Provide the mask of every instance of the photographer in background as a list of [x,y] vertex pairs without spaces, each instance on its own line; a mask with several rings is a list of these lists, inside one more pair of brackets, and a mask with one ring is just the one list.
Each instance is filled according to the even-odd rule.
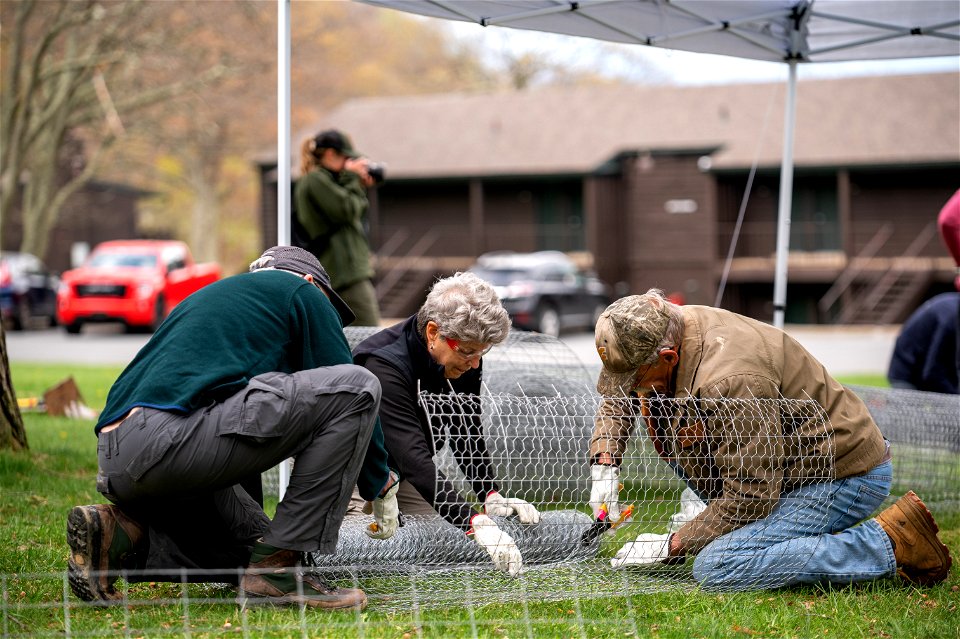
[[364,221],[369,206],[366,189],[383,180],[383,169],[355,152],[348,136],[338,130],[325,130],[304,141],[301,147],[301,176],[295,187],[296,218],[303,230],[305,247],[318,258],[330,274],[333,288],[347,303],[356,315],[355,326],[379,326],[380,315],[372,279],[374,275]]

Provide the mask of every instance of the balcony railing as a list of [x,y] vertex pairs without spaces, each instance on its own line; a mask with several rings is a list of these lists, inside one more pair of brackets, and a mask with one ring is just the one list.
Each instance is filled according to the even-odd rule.
[[[426,257],[474,256],[481,253],[498,250],[511,250],[522,252],[541,250],[579,251],[586,250],[584,228],[567,225],[536,225],[518,223],[514,224],[486,224],[477,235],[466,224],[446,224],[418,227],[413,225],[383,224],[378,229],[377,237],[382,238],[382,245],[372,247],[379,256],[397,258],[409,255],[428,230],[437,236],[437,241],[422,254]],[[791,253],[852,258],[869,247],[879,228],[890,224],[890,236],[871,253],[871,257],[890,259],[905,255],[922,229],[913,223],[899,224],[887,221],[858,220],[846,241],[828,229],[831,225],[802,222],[792,225],[790,247]],[[775,255],[776,226],[768,221],[762,222],[745,222],[742,226],[734,258],[771,258]],[[719,222],[715,250],[719,262],[727,253],[735,224]],[[931,240],[913,256],[921,258],[938,258],[946,255],[943,246]]]
[[[879,258],[893,258],[906,254],[915,238],[921,233],[924,227],[911,221],[901,224],[887,220],[871,220],[859,219],[854,226],[848,239],[839,237],[836,230],[830,230],[833,225],[808,222],[795,222],[791,224],[790,251],[795,252],[845,251],[849,248],[852,255],[860,254],[870,243],[880,227],[890,224],[891,235],[873,255]],[[776,245],[776,227],[768,221],[762,222],[745,222],[742,226],[734,257],[766,257],[774,254]],[[718,223],[718,255],[726,255],[735,223]],[[917,257],[938,257],[944,254],[942,247],[935,242],[929,242],[917,253]]]
[[[458,224],[432,225],[428,228],[415,228],[408,225],[382,224],[378,230],[379,237],[383,238],[383,246],[392,255],[399,256],[409,254],[423,235],[429,230],[439,238],[423,255],[430,257],[471,255],[498,250],[511,250],[521,252],[544,250],[577,251],[585,249],[584,228],[557,224],[536,226],[518,223],[514,224],[486,224],[479,235],[472,234],[468,225]],[[374,250],[378,252],[381,247],[375,246]]]

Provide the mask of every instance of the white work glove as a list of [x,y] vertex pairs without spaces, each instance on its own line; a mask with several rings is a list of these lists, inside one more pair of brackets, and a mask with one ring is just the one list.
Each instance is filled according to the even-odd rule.
[[96,419],[98,415],[96,411],[87,406],[83,402],[76,400],[72,400],[65,406],[64,413],[65,416],[72,419]]
[[505,498],[495,491],[491,491],[488,495],[484,503],[484,511],[487,516],[502,516],[504,517],[516,514],[521,523],[526,524],[537,524],[540,520],[540,514],[536,508],[525,500],[517,498]]
[[591,468],[591,476],[592,482],[590,500],[590,505],[595,519],[599,518],[600,507],[606,504],[607,518],[611,523],[617,521],[620,517],[620,511],[618,502],[619,486],[619,468],[615,466],[598,464],[593,464]]
[[670,534],[662,534],[644,533],[639,535],[635,541],[625,544],[611,561],[611,567],[618,568],[627,565],[652,565],[662,563],[669,558],[669,548]]
[[502,531],[488,515],[478,514],[471,519],[473,539],[489,554],[496,568],[512,577],[516,577],[520,573],[522,566],[522,556],[516,544],[510,535]]
[[364,531],[370,538],[382,540],[389,538],[396,532],[399,524],[399,509],[396,495],[399,487],[399,481],[395,480],[393,484],[385,494],[372,502],[368,502],[364,505],[363,512],[374,516],[374,521]]
[[699,515],[708,506],[696,494],[693,490],[688,487],[683,490],[680,497],[680,511],[671,516],[668,528],[668,532],[677,532],[684,525]]

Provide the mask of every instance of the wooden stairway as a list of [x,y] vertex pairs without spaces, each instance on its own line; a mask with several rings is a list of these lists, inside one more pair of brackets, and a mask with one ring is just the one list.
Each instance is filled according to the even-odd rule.
[[847,267],[818,303],[822,315],[828,318],[834,305],[841,300],[841,307],[833,322],[840,324],[890,324],[903,322],[916,307],[933,278],[933,272],[924,259],[918,257],[937,233],[936,222],[926,226],[910,244],[900,257],[882,260],[886,268],[880,271],[870,268],[871,264],[880,263],[881,259],[874,257],[894,233],[890,224],[881,227],[856,258],[850,260]]
[[435,269],[425,255],[439,239],[439,234],[431,229],[418,238],[414,244],[405,255],[400,257],[393,255],[407,237],[407,231],[399,232],[383,246],[389,250],[378,251],[379,262],[390,265],[389,269],[378,269],[378,278],[376,290],[381,316],[385,318],[404,318],[416,311],[425,296],[425,292],[436,275]]

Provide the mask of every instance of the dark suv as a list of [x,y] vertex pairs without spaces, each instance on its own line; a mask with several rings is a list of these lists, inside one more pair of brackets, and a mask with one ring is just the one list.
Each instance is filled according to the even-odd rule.
[[529,253],[499,251],[481,255],[469,270],[493,284],[504,306],[516,327],[556,336],[563,330],[575,328],[593,329],[599,316],[611,302],[610,288],[591,273],[579,270],[569,256],[557,251],[544,251]]
[[32,326],[35,319],[44,320],[51,325],[56,325],[56,294],[60,279],[47,268],[40,259],[33,255],[26,253],[0,251],[0,316],[5,324],[16,330],[26,329]]

